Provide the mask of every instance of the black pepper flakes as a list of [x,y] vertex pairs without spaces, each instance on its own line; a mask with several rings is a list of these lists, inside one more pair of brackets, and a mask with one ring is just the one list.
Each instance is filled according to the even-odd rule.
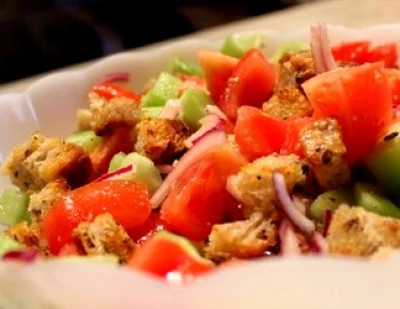
[[263,178],[259,175],[255,176],[257,177],[257,180],[261,180]]
[[325,165],[329,165],[327,164],[331,163],[333,155],[332,151],[328,150],[326,150],[322,155],[322,163]]
[[399,132],[396,131],[389,134],[390,135],[385,136],[383,140],[386,142],[391,140],[395,138],[399,135]]

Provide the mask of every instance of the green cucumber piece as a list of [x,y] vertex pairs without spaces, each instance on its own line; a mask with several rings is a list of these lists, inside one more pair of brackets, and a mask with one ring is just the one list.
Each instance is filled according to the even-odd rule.
[[395,206],[391,201],[383,196],[382,195],[378,188],[372,185],[364,183],[356,183],[353,191],[355,200],[355,204],[364,208],[369,211],[385,216],[400,218],[400,209]]
[[307,212],[308,217],[318,222],[322,223],[324,219],[327,210],[335,211],[341,204],[346,204],[351,205],[353,202],[353,197],[351,191],[344,189],[336,189],[334,190],[330,190],[319,195],[313,202],[308,209]]
[[74,144],[79,146],[83,148],[84,152],[87,154],[91,153],[101,142],[102,141],[102,137],[96,135],[93,131],[88,130],[86,131],[79,131],[75,132],[68,136],[65,140],[68,143]]
[[163,108],[164,107],[143,107],[142,110],[143,113],[145,118],[149,118],[153,119],[158,117],[161,112]]
[[25,247],[15,240],[5,235],[1,235],[0,233],[0,256],[1,256],[10,251],[18,250],[24,248],[22,247]]
[[176,77],[166,72],[162,72],[159,76],[154,86],[143,96],[141,101],[142,107],[159,106],[163,106],[168,99],[174,99],[178,97],[182,82]]
[[177,57],[173,58],[169,64],[168,68],[168,72],[172,74],[179,74],[179,73],[188,75],[203,76],[203,72],[202,69],[198,66],[192,63],[186,62]]
[[120,153],[115,154],[111,160],[110,160],[108,172],[112,172],[118,169],[122,166],[122,163],[126,156],[126,154],[122,152],[118,152]]
[[295,53],[303,51],[307,51],[310,50],[310,45],[304,42],[298,41],[290,41],[283,43],[275,54],[273,58],[273,62],[277,63],[281,59],[284,54],[289,53]]
[[5,189],[0,197],[0,224],[10,226],[16,224],[20,222],[28,219],[28,215],[27,210],[29,203],[29,195],[26,193],[18,190],[10,189]]
[[263,36],[259,34],[234,34],[227,37],[224,42],[221,48],[221,52],[227,55],[238,58],[242,57],[249,49],[254,48],[262,48],[265,44],[265,40]]
[[400,123],[395,123],[388,131],[384,138],[379,143],[371,155],[367,158],[367,166],[378,182],[381,188],[388,193],[400,197]]
[[211,99],[204,91],[197,89],[187,89],[180,98],[182,106],[182,120],[191,128],[197,130],[200,126],[199,120],[205,116],[206,112],[205,107],[209,104],[213,104]]

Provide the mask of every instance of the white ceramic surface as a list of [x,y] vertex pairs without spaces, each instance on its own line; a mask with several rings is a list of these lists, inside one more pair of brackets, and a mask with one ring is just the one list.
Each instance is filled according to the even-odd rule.
[[[149,309],[164,308],[223,309],[227,308],[324,309],[358,308],[369,309],[381,308],[390,309],[400,309],[400,299],[397,295],[400,281],[400,257],[394,256],[387,261],[373,264],[358,260],[311,257],[264,260],[216,272],[196,283],[183,288],[175,288],[146,275],[102,265],[89,265],[57,262],[28,265],[0,264],[0,308],[63,308],[67,309],[84,308],[132,308]],[[33,131],[38,130],[49,136],[64,136],[75,128],[75,112],[77,108],[87,106],[86,94],[91,85],[106,75],[115,72],[129,72],[131,76],[130,86],[138,90],[149,78],[154,76],[164,68],[172,56],[179,56],[188,60],[194,60],[195,51],[201,49],[217,49],[221,41],[187,40],[146,53],[135,52],[120,54],[104,59],[82,71],[53,74],[36,82],[23,93],[12,94],[0,96],[0,163],[12,147],[24,141]],[[332,25],[329,32],[332,44],[358,39],[369,39],[379,43],[398,40],[400,36],[400,25],[382,25],[363,29],[352,29]],[[253,31],[265,35],[267,42],[266,54],[272,55],[279,43],[289,40],[308,40],[308,29],[304,28],[285,33],[267,30]],[[10,185],[6,178],[0,178],[0,189]]]

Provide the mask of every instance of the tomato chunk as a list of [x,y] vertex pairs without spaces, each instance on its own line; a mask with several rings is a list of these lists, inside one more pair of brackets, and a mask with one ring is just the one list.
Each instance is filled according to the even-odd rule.
[[213,264],[209,261],[201,257],[191,243],[182,237],[177,236],[167,232],[160,232],[136,250],[134,254],[128,263],[128,267],[139,269],[160,277],[168,278],[171,273],[174,277],[179,276],[184,281],[198,275],[208,272],[213,269]]
[[108,211],[127,231],[143,223],[149,217],[151,208],[146,185],[135,181],[121,180],[108,181],[95,182],[74,190],[59,199],[49,211],[45,217],[41,225],[42,235],[48,243],[50,251],[53,255],[59,253],[60,249],[66,244],[72,243],[72,232],[81,222],[93,220],[98,215]]
[[155,234],[160,231],[164,229],[165,223],[160,217],[160,214],[157,212],[152,212],[146,221],[138,226],[132,229],[127,231],[130,237],[136,242],[141,243],[148,240],[150,238]]
[[198,61],[203,71],[207,86],[211,97],[214,102],[218,102],[226,86],[228,80],[231,76],[238,62],[237,59],[223,54],[219,52],[209,51],[200,51],[197,55]]
[[[210,232],[212,225],[221,222],[229,209],[236,206],[237,203],[231,195],[227,192],[226,187],[227,178],[231,175],[236,174],[247,161],[238,152],[227,146],[224,146],[206,155],[198,164],[193,166],[176,182],[167,198],[162,205],[161,214],[161,218],[165,220],[167,229],[176,232],[185,236],[192,240],[200,241],[205,239]],[[233,202],[234,206],[229,205]]]
[[307,81],[302,85],[308,98],[315,109],[318,117],[332,117],[337,118],[342,127],[344,140],[347,149],[347,156],[350,164],[364,160],[368,155],[381,135],[391,123],[394,117],[392,103],[391,91],[388,78],[383,68],[385,64],[381,63],[365,64],[357,67],[345,68],[340,68],[317,76]]
[[232,75],[229,79],[225,90],[221,98],[217,103],[223,112],[232,120],[236,120],[237,116],[237,111],[240,106],[245,105],[260,107],[264,102],[268,100],[273,93],[276,75],[273,67],[263,55],[259,49],[253,48],[248,51],[240,60]]
[[126,88],[117,84],[111,83],[102,83],[94,86],[91,90],[92,91],[103,97],[108,100],[110,100],[116,97],[125,97],[138,101],[140,100],[140,96],[135,93],[129,89]]

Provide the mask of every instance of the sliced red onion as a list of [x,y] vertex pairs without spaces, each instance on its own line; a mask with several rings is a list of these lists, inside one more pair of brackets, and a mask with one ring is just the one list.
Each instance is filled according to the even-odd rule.
[[178,100],[168,100],[158,116],[158,118],[174,120],[175,119],[177,119],[181,111],[182,107],[181,102]]
[[169,174],[174,168],[174,166],[173,165],[165,164],[163,165],[158,165],[156,166],[160,173],[163,174]]
[[117,72],[115,73],[111,73],[104,76],[98,83],[98,84],[116,82],[124,82],[129,81],[130,77],[130,74],[126,72]]
[[190,148],[203,138],[208,134],[215,131],[219,131],[222,130],[222,124],[221,119],[219,116],[213,115],[208,115],[199,120],[199,121],[201,125],[200,129],[199,129],[187,139],[183,142],[187,148]]
[[241,195],[237,188],[237,175],[230,175],[227,180],[226,189],[236,200],[240,201],[241,199]]
[[298,196],[293,196],[293,202],[297,209],[304,215],[306,214],[306,206]]
[[317,74],[323,73],[330,70],[334,69],[338,67],[332,53],[329,41],[327,27],[325,23],[318,23],[312,25],[310,30],[311,34],[311,50],[314,61],[315,69]]
[[214,105],[206,105],[206,110],[209,115],[215,115],[219,117],[224,120],[228,120],[227,116],[225,114],[218,106]]
[[298,239],[294,230],[294,228],[292,224],[289,220],[285,218],[282,221],[279,228],[280,246],[280,251],[282,255],[297,255],[301,254],[301,252]]
[[131,164],[124,167],[122,167],[112,172],[105,174],[104,174],[95,180],[93,181],[96,182],[107,180],[120,179],[135,173],[137,168],[136,165]]
[[199,161],[208,153],[218,147],[226,143],[227,139],[226,134],[222,131],[215,131],[210,133],[205,136],[194,146],[185,153],[175,166],[172,172],[165,179],[160,187],[151,198],[151,203],[153,208],[157,208],[163,201],[167,196],[172,186],[181,175],[184,174],[187,169],[195,164]]
[[323,223],[322,234],[325,238],[327,236],[329,228],[332,218],[332,211],[328,209],[329,210],[326,210]]
[[36,260],[40,256],[37,250],[36,250],[28,248],[26,249],[18,250],[6,252],[1,258],[5,261],[14,261],[21,262],[30,263]]
[[297,228],[302,232],[308,235],[310,235],[315,231],[316,227],[314,222],[308,218],[298,210],[296,206],[293,202],[289,195],[286,185],[284,176],[279,173],[273,173],[273,182],[275,191],[279,201],[283,210],[286,215]]
[[318,232],[314,232],[311,238],[311,242],[313,251],[320,254],[324,254],[328,253],[328,245],[325,239],[322,234]]

